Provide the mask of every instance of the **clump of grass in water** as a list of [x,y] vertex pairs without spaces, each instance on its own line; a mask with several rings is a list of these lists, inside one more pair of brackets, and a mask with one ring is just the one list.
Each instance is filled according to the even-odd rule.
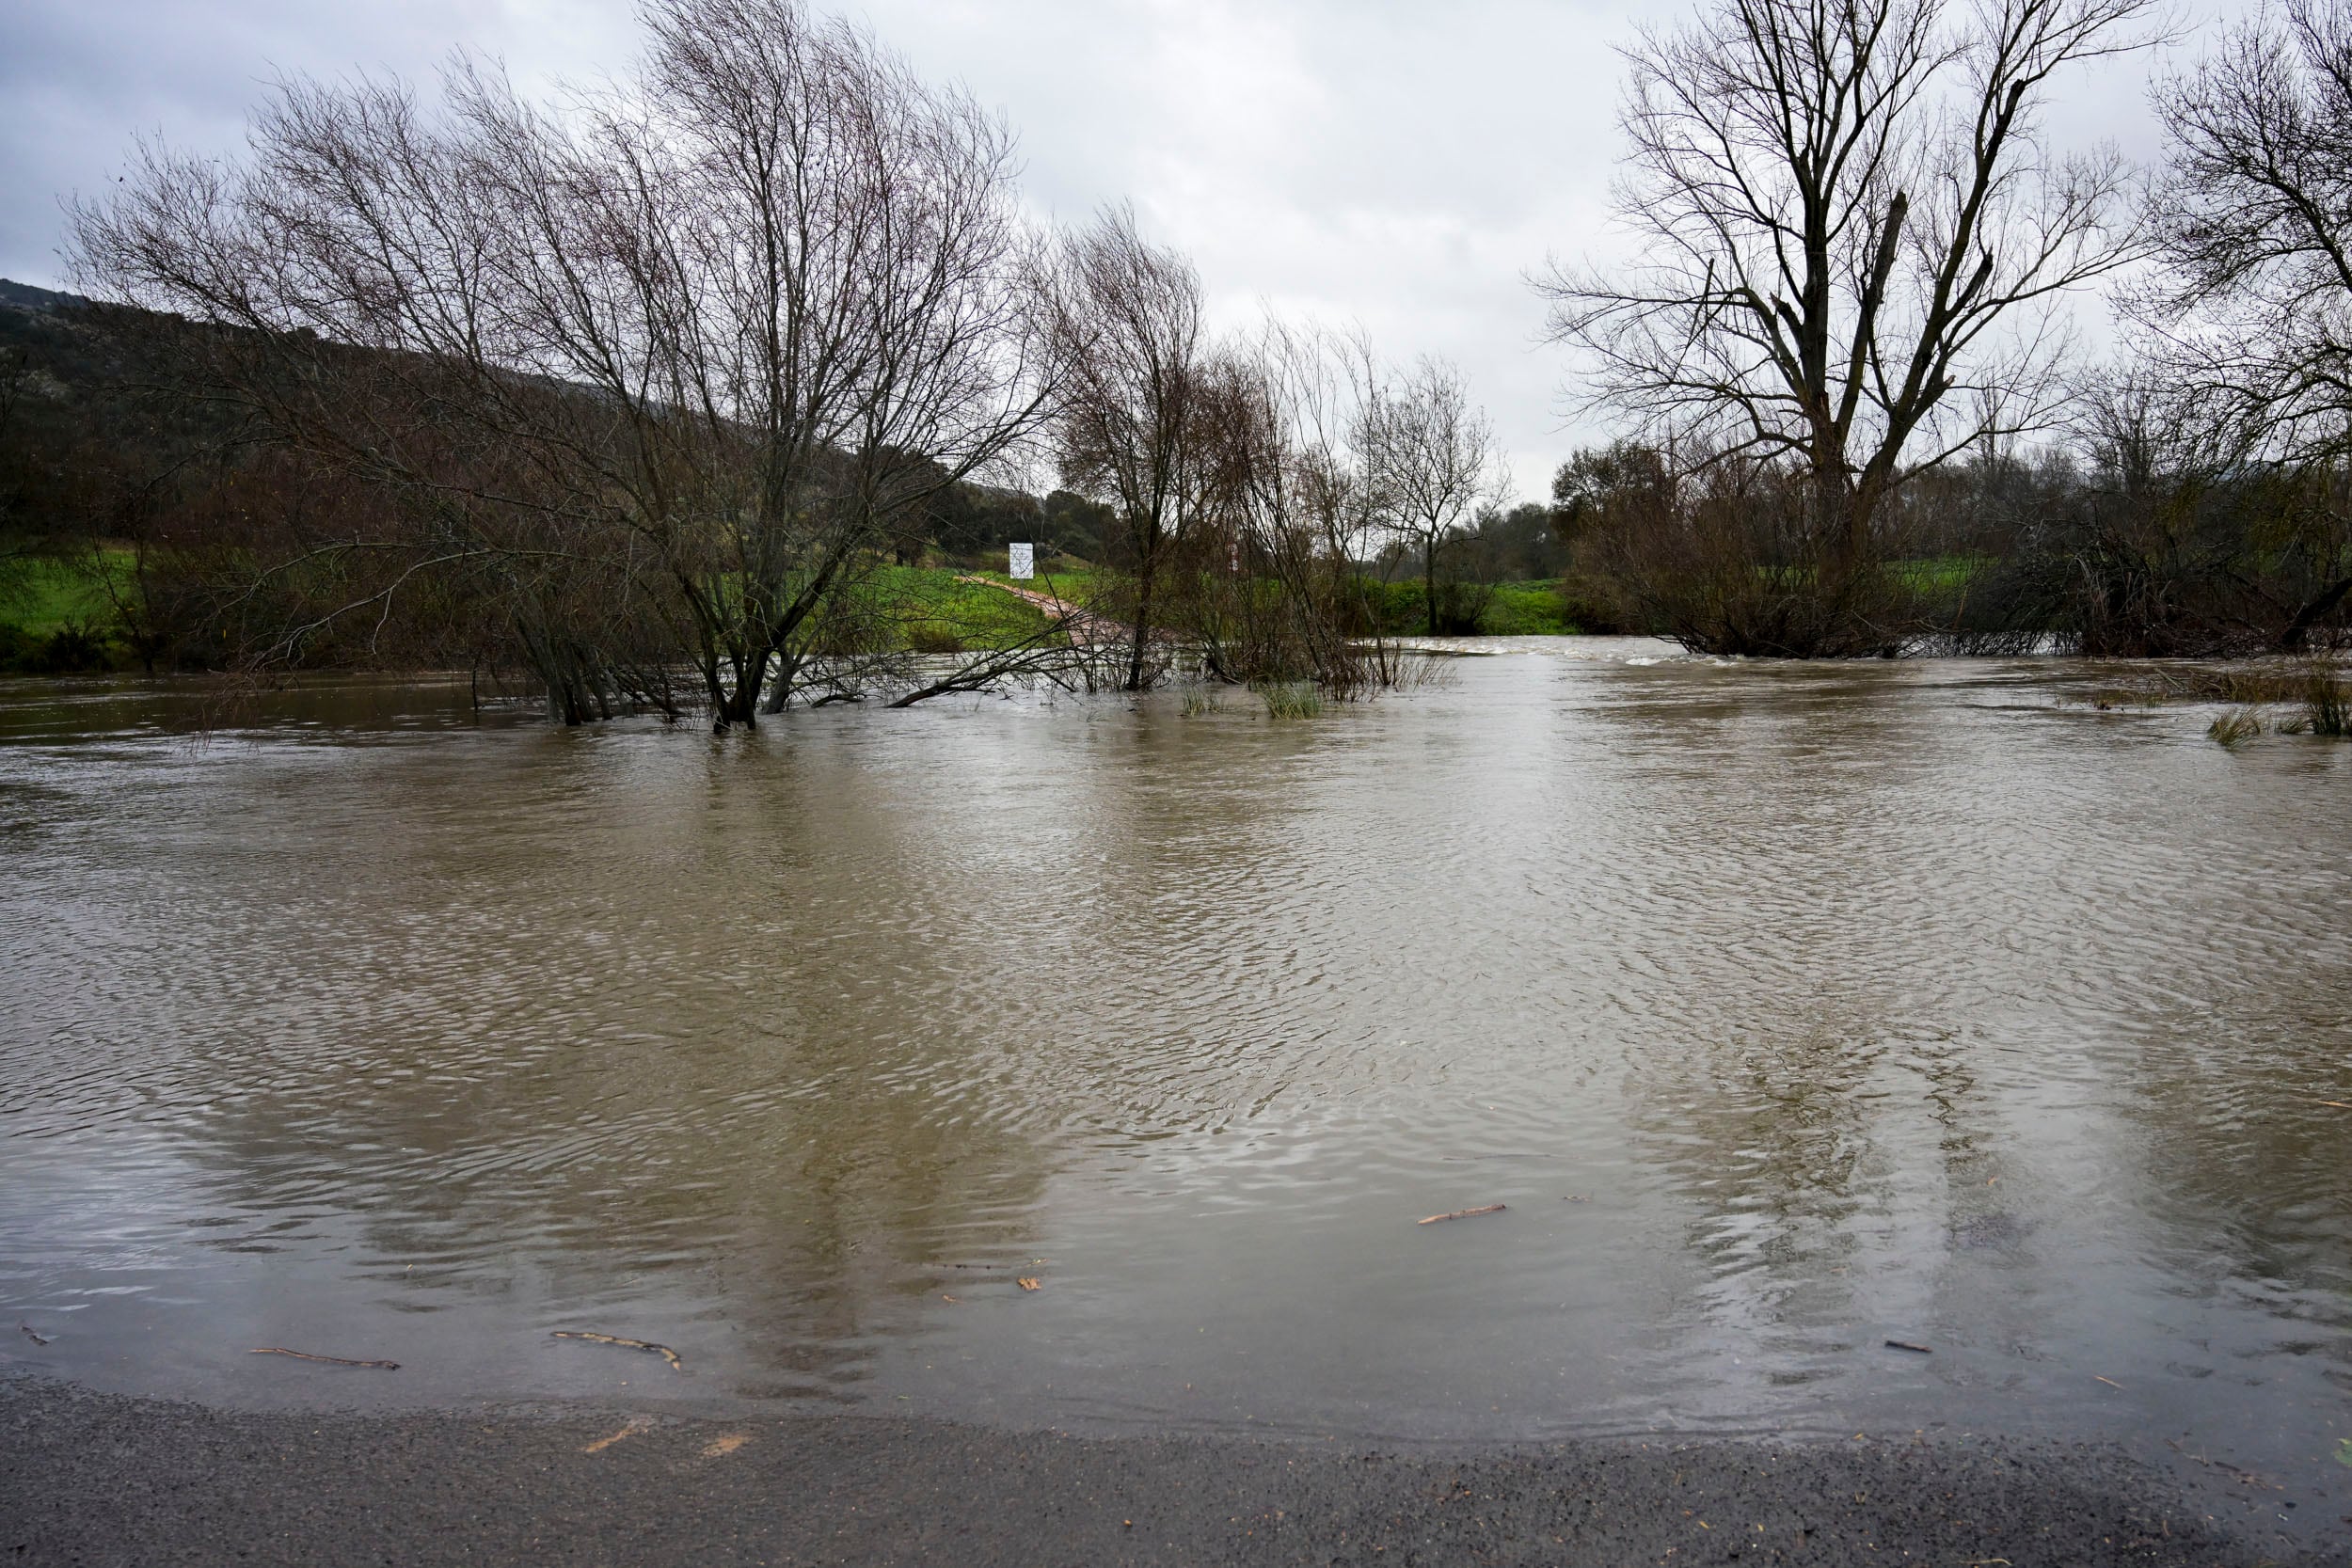
[[2250,665],[2179,671],[2156,670],[2127,683],[2101,688],[2089,695],[2099,705],[2121,705],[2128,702],[2154,705],[2176,702],[2229,704],[2256,708],[2301,700],[2310,689],[2315,673],[2324,674],[2328,667],[2321,663],[2286,663],[2269,661]]
[[1184,717],[1199,717],[1220,713],[1222,708],[1216,693],[1205,691],[1186,692],[1183,698],[1182,710]]
[[2262,719],[2258,710],[2249,707],[2238,709],[2216,719],[2208,729],[2208,736],[2228,750],[2262,733]]
[[1268,719],[1311,719],[1320,714],[1323,705],[1321,694],[1311,683],[1297,682],[1271,684],[1259,689],[1259,695],[1265,705]]
[[2336,737],[2352,735],[2352,689],[2329,664],[2315,661],[2301,673],[2299,684],[2290,694],[2299,704],[2296,710],[2271,721],[2272,732],[2283,736],[2309,735]]
[[2314,664],[2310,673],[2308,688],[2304,695],[2304,710],[2300,718],[2311,733],[2321,736],[2343,736],[2352,734],[2352,687],[2338,678],[2335,671],[2324,665]]
[[2174,701],[2230,703],[2237,706],[2210,724],[2207,735],[2224,747],[2233,747],[2265,731],[2281,736],[2352,736],[2352,682],[2346,682],[2344,666],[2323,656],[2294,663],[2267,662],[2258,666],[2178,673],[2157,672],[2143,684],[2101,688],[2086,698],[2103,710],[2136,702],[2153,705]]

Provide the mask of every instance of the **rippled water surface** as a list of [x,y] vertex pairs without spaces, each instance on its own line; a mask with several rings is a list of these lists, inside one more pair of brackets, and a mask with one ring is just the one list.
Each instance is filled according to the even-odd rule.
[[[1456,661],[1439,685],[1300,722],[1267,722],[1242,695],[1188,716],[1179,701],[982,700],[898,713],[822,710],[723,738],[645,723],[567,733],[517,715],[476,721],[462,687],[345,684],[271,699],[197,742],[175,734],[201,699],[169,688],[0,685],[0,1304],[13,1360],[94,1384],[238,1402],[373,1402],[586,1396],[718,1405],[816,1400],[981,1419],[1416,1438],[1678,1429],[1988,1429],[2155,1440],[2342,1494],[2352,1406],[2352,745],[2275,737],[2226,753],[2193,709],[2104,711],[2078,700],[2097,673],[2053,662],[1718,667],[1632,644],[1566,641]],[[389,1374],[248,1355],[260,1344],[404,1363]],[[683,1364],[551,1337],[562,1327],[660,1340]],[[1422,1227],[1421,1215],[1501,1202],[1503,1213]]]

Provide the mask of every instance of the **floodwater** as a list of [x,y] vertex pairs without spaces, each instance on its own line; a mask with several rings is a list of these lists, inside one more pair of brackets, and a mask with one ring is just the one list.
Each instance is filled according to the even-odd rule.
[[[391,1404],[580,1398],[729,1409],[817,1403],[1079,1430],[1234,1430],[1391,1441],[1660,1432],[2006,1432],[2121,1440],[2237,1465],[2329,1517],[2351,1511],[2352,1178],[2352,745],[2296,736],[2216,747],[2202,708],[2097,709],[2095,669],[2032,660],[1779,667],[1689,661],[1649,643],[1575,640],[1503,644],[1419,690],[1276,723],[1241,694],[1188,715],[1181,699],[961,699],[902,713],[826,708],[723,737],[638,721],[566,733],[520,711],[476,717],[463,684],[324,683],[181,733],[209,699],[170,685],[0,684],[0,1356],[89,1385],[241,1403]],[[684,1370],[627,1349],[550,1337],[583,1329],[675,1346]],[[395,1373],[249,1354],[261,1345],[403,1364]],[[1503,1212],[1420,1227],[1421,1216],[1499,1202]]]

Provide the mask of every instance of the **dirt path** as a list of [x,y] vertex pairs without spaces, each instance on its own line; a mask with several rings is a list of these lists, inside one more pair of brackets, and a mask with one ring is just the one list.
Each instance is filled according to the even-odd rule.
[[1094,612],[1052,594],[1030,590],[975,574],[959,574],[955,580],[992,587],[1030,603],[1052,618],[1065,622],[1073,643],[1084,646],[1114,645],[1133,641],[1132,629],[1126,624]]

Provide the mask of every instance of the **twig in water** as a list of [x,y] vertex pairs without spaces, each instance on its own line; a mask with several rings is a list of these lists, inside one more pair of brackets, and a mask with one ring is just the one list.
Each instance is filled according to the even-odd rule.
[[1922,1354],[1933,1354],[1931,1348],[1925,1345],[1889,1338],[1884,1342],[1886,1347]]
[[668,1362],[673,1370],[683,1371],[682,1359],[674,1350],[667,1346],[637,1339],[612,1336],[589,1331],[551,1331],[551,1337],[573,1338],[633,1349],[660,1354]]
[[1501,1203],[1428,1216],[1416,1222],[1419,1226],[1503,1212],[1507,1205]]
[[45,1346],[49,1344],[50,1340],[37,1333],[29,1325],[20,1323],[20,1331],[32,1340],[37,1346]]
[[249,1354],[278,1354],[313,1362],[351,1367],[398,1370],[400,1364],[394,1361],[372,1359],[355,1359],[310,1354],[280,1347],[263,1347],[251,1350]]

